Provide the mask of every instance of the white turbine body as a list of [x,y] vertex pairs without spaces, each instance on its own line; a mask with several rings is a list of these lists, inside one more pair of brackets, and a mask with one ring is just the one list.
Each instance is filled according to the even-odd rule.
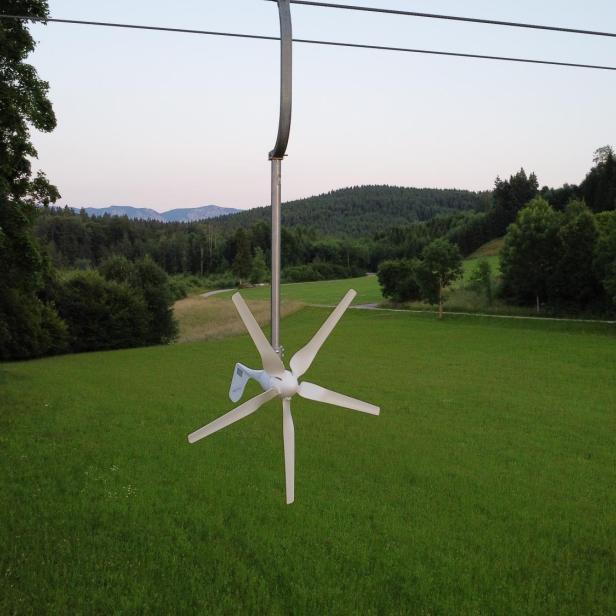
[[287,504],[293,503],[294,497],[295,437],[293,420],[291,412],[291,398],[297,394],[304,398],[374,415],[379,415],[380,411],[379,407],[335,392],[306,381],[299,382],[300,378],[308,371],[318,352],[356,295],[355,290],[350,290],[307,345],[298,351],[290,360],[290,370],[286,370],[282,360],[269,343],[244,300],[239,293],[234,294],[232,299],[261,357],[263,370],[255,370],[248,368],[240,363],[236,364],[229,393],[230,399],[234,402],[240,401],[249,378],[257,381],[264,391],[221,417],[189,435],[188,442],[194,443],[218,431],[255,412],[267,402],[275,398],[282,398],[283,416],[283,432]]

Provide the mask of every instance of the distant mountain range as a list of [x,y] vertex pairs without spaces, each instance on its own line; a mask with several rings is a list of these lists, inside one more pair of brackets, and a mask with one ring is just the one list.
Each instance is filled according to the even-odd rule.
[[185,223],[214,218],[240,212],[241,210],[233,208],[228,208],[214,205],[210,205],[193,208],[180,208],[160,213],[152,209],[129,206],[119,206],[116,205],[103,208],[94,208],[90,207],[82,208],[72,208],[77,211],[84,209],[89,216],[101,217],[105,215],[118,216],[125,216],[130,219],[153,220],[161,222],[181,222]]
[[[284,203],[282,209],[282,224],[288,228],[303,227],[327,237],[372,237],[376,233],[395,226],[403,226],[430,220],[435,217],[475,211],[485,211],[490,199],[490,193],[451,189],[413,188],[381,185],[367,185],[346,188],[307,198]],[[131,219],[152,220],[169,223],[174,222],[187,223],[216,218],[213,224],[225,234],[235,233],[238,228],[249,228],[260,222],[271,224],[271,207],[259,207],[243,210],[210,205],[194,208],[183,208],[160,213],[152,209],[116,205],[104,208],[84,208],[88,215],[98,217],[106,215],[125,216]]]

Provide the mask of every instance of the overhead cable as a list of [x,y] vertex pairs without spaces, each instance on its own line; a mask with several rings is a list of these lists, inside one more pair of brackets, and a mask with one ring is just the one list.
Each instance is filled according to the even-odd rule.
[[[373,50],[400,52],[418,54],[501,61],[599,70],[616,71],[616,66],[599,65],[546,60],[477,54],[387,46],[297,38],[292,40],[296,43]],[[279,37],[262,35],[225,32],[143,25],[79,20],[52,18],[35,18],[26,16],[0,15],[0,19],[13,19],[13,20],[85,25],[93,26],[167,32],[262,40],[280,41]]]
[[[290,0],[291,5],[292,4],[357,11],[405,16],[443,20],[456,21],[489,25],[522,28],[566,33],[597,36],[604,37],[616,37],[616,33],[598,31],[555,26],[514,22],[458,16],[411,11],[353,5],[349,5],[309,0]],[[271,2],[275,2],[278,0],[265,0]]]

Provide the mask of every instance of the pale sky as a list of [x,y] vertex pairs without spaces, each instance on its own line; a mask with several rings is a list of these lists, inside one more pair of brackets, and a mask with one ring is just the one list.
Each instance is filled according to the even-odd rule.
[[[297,44],[295,48],[294,113],[288,156],[283,167],[283,197],[285,201],[348,186],[366,184],[491,189],[496,175],[508,176],[522,166],[537,173],[541,184],[579,183],[591,165],[593,150],[608,143],[616,144],[616,72],[538,66]],[[64,205],[85,206],[132,205],[160,210],[209,204],[245,208],[269,204],[269,153],[275,140],[278,117],[279,47],[274,42],[51,24],[31,26],[39,45],[31,60],[49,84],[59,127],[51,134],[34,134],[40,166],[61,191]],[[599,64],[616,65],[616,39],[602,38],[296,6],[292,7],[296,37]],[[279,35],[276,4],[259,0],[50,0],[51,17]],[[514,2],[479,0],[346,0],[342,3],[616,31],[615,0],[518,0]]]

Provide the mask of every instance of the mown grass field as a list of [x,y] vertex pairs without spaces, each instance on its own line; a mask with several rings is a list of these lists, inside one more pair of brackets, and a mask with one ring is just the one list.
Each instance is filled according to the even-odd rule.
[[[383,299],[377,277],[372,275],[356,278],[339,280],[297,283],[285,284],[281,285],[281,296],[283,301],[297,301],[312,304],[332,305],[338,303],[350,288],[359,292],[353,303],[354,305],[363,304],[380,303]],[[242,289],[241,292],[246,300],[269,300],[271,291],[269,286]],[[234,291],[221,295],[221,297],[230,297]]]
[[[351,287],[359,292],[352,305],[371,304],[378,304],[385,301],[382,295],[377,276],[371,275],[357,278],[338,280],[285,284],[281,285],[281,296],[283,301],[288,303],[299,302],[316,305],[335,305]],[[472,273],[481,259],[487,260],[490,264],[495,277],[500,276],[500,261],[498,255],[489,254],[485,256],[471,256],[463,262],[463,274],[459,281],[454,284],[454,289],[462,288],[470,282]],[[269,285],[259,287],[242,289],[242,295],[248,300],[259,300],[270,301],[270,289]],[[218,296],[224,298],[228,298],[236,291],[231,291]],[[418,303],[416,307],[425,309],[429,306]],[[452,301],[455,305],[455,296]]]
[[[237,359],[257,366],[257,356],[247,335],[191,344],[64,357],[0,366],[0,494],[0,614],[120,613],[293,614],[613,614],[616,597],[616,341],[614,327],[456,317],[439,322],[430,315],[349,310],[306,377],[315,382],[382,405],[380,418],[305,401],[294,402],[297,449],[296,504],[284,505],[281,411],[276,402],[199,444],[188,446],[185,435],[231,408],[227,395],[232,368]],[[283,320],[283,340],[289,358],[313,333],[329,311],[307,307]]]

